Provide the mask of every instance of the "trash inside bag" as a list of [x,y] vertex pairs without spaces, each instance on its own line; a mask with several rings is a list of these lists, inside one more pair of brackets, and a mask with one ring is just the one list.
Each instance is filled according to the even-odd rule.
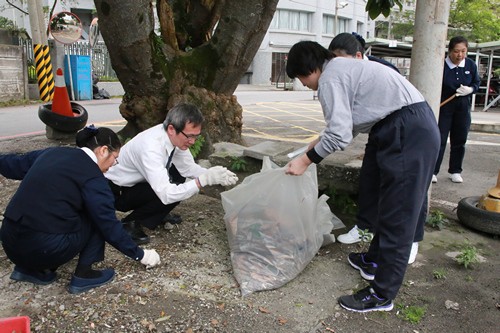
[[318,190],[316,166],[311,164],[302,176],[285,175],[285,169],[277,166],[265,156],[261,172],[246,177],[242,183],[231,190],[221,193],[222,203],[225,213],[224,217],[228,238],[234,275],[239,284],[242,297],[254,292],[279,288],[297,276],[314,257],[325,240],[331,243],[334,239],[330,232],[334,229],[344,227],[343,223],[332,213],[326,201],[328,197],[324,195],[318,198]]

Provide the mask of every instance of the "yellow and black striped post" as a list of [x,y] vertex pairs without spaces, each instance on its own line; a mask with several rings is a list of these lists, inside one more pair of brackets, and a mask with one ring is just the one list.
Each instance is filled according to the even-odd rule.
[[43,45],[43,49],[44,61],[45,68],[47,81],[47,87],[50,93],[50,100],[53,100],[54,92],[54,78],[52,64],[51,65],[50,49],[48,45]]
[[[33,49],[34,47],[34,52],[36,72],[41,101],[50,102],[53,94],[53,76],[51,72],[52,81],[52,89],[49,87],[47,69],[45,64],[44,49],[44,45],[40,44],[34,44]],[[49,60],[50,62],[50,55]]]

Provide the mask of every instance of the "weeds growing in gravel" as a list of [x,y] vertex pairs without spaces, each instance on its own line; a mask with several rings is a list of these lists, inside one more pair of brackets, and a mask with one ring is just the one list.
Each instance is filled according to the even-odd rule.
[[459,255],[457,255],[456,260],[459,264],[464,266],[467,270],[472,264],[477,263],[479,262],[478,253],[478,251],[475,246],[474,246],[470,244],[465,244],[461,251]]
[[398,316],[399,316],[405,320],[413,324],[418,324],[426,313],[426,308],[421,306],[405,306],[401,304],[397,306],[398,310]]
[[444,225],[444,223],[448,221],[443,212],[442,212],[438,210],[432,210],[428,216],[427,219],[426,223],[433,228],[440,230]]
[[442,268],[440,268],[433,271],[433,277],[436,279],[446,279],[446,269]]

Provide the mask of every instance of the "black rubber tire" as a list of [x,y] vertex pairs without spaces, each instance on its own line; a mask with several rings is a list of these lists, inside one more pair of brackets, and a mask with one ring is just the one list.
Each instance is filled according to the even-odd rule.
[[496,235],[500,235],[500,213],[485,210],[477,207],[480,197],[477,196],[463,198],[459,201],[457,209],[457,217],[461,223],[473,229]]
[[88,113],[84,107],[74,102],[70,102],[71,104],[72,112],[74,113],[74,117],[70,117],[62,115],[52,112],[52,104],[45,104],[40,106],[38,112],[39,117],[46,125],[51,127],[56,130],[62,132],[76,132],[81,129],[86,125],[88,118]]

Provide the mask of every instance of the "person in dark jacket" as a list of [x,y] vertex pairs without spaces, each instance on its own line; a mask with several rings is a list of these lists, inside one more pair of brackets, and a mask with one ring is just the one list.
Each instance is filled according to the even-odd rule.
[[384,59],[369,55],[367,56],[364,55],[365,49],[365,40],[357,33],[353,32],[352,34],[346,33],[341,33],[334,37],[330,43],[328,49],[337,56],[346,57],[351,57],[359,59],[364,59],[380,63],[394,70],[400,74],[398,68],[388,61]]
[[[467,58],[468,42],[464,37],[458,36],[452,38],[449,43],[448,50],[448,55],[445,61],[443,73],[443,79],[441,95],[441,103],[443,104],[440,109],[438,123],[441,135],[441,145],[432,180],[433,183],[437,183],[437,175],[439,172],[447,143],[448,135],[450,139],[450,154],[448,170],[449,177],[453,183],[462,183],[463,179],[461,175],[462,171],[462,165],[465,154],[465,147],[471,122],[471,112],[472,95],[478,91],[480,82],[477,66],[471,59]],[[455,96],[451,101],[444,103],[451,96]]]
[[2,245],[7,256],[15,265],[10,278],[17,281],[23,281],[41,285],[49,284],[56,280],[58,267],[78,256],[78,262],[68,288],[69,293],[80,293],[111,282],[115,274],[113,269],[94,270],[91,265],[104,259],[105,242],[109,243],[125,255],[143,264],[148,268],[160,264],[160,258],[156,250],[144,250],[137,246],[116,217],[113,194],[103,173],[116,163],[121,145],[117,134],[107,128],[97,128],[90,126],[77,133],[76,143],[79,148],[69,147],[57,147],[34,151],[24,154],[0,154],[0,174],[7,178],[21,180],[19,187],[6,208],[0,234]]

